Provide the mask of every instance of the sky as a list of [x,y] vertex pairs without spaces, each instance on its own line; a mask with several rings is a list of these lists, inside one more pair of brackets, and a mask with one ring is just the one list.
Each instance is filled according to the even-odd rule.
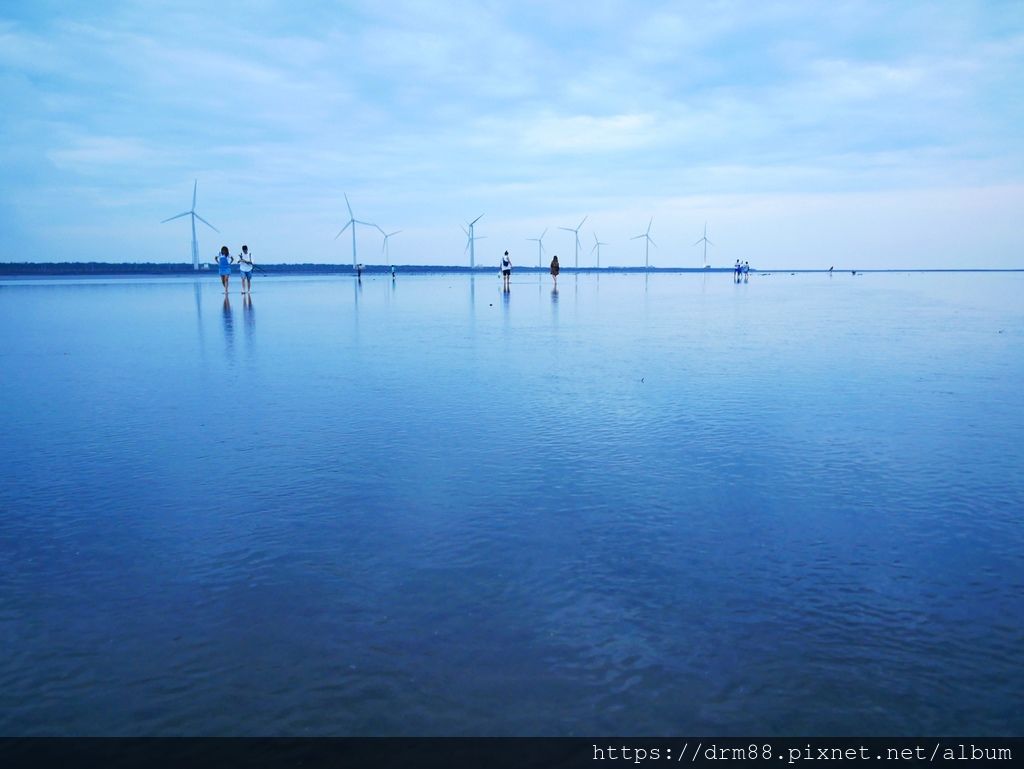
[[[197,212],[220,230],[197,226],[201,259],[248,243],[258,262],[352,263],[350,233],[334,238],[348,219],[346,193],[357,217],[391,232],[390,259],[397,264],[469,264],[463,226],[478,215],[476,262],[495,264],[507,248],[515,265],[538,263],[537,237],[544,233],[544,264],[556,253],[565,267],[576,262],[573,232],[581,219],[579,264],[594,265],[594,238],[602,240],[601,265],[643,266],[643,234],[652,218],[650,264],[662,267],[703,266],[701,238],[706,222],[711,265],[731,265],[736,258],[762,268],[1024,267],[1024,2],[615,2],[276,2],[0,2],[0,261],[185,262],[191,259],[189,219],[160,222],[190,208],[194,181],[198,181]],[[358,261],[383,264],[381,232],[357,229]]]

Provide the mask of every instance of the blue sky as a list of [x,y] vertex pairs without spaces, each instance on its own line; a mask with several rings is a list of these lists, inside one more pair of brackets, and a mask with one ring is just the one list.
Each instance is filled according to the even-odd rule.
[[[188,261],[188,221],[159,222],[190,207],[193,178],[199,182],[197,211],[222,231],[200,230],[201,255],[248,243],[263,262],[351,262],[351,239],[334,237],[347,218],[345,192],[359,217],[402,232],[390,241],[396,263],[466,264],[462,223],[482,213],[477,261],[494,262],[507,247],[516,263],[537,263],[535,238],[547,227],[546,249],[572,264],[572,235],[556,228],[576,225],[584,215],[582,264],[591,264],[594,233],[603,241],[602,265],[642,265],[642,241],[632,240],[654,216],[652,265],[699,266],[701,250],[693,245],[707,220],[714,265],[744,259],[759,267],[1024,266],[1024,2],[540,3],[483,2],[293,3],[268,1],[240,3],[8,3],[0,7],[0,261]],[[360,262],[382,262],[379,232],[359,232]]]

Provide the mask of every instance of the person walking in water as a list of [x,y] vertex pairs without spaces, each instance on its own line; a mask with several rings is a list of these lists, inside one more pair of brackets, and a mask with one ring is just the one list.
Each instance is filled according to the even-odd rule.
[[512,265],[509,256],[509,252],[506,250],[501,261],[501,273],[503,280],[503,291],[509,291],[510,287],[510,280]]
[[221,247],[221,250],[215,260],[218,266],[218,270],[221,281],[224,288],[224,294],[228,293],[231,270],[230,266],[233,260],[226,245]]
[[242,250],[238,257],[242,290],[242,294],[251,293],[251,277],[254,267],[251,254],[248,249],[247,245],[243,245]]
[[560,271],[560,267],[559,262],[557,255],[554,255],[550,265],[550,273],[553,279],[553,286],[557,291],[557,278]]

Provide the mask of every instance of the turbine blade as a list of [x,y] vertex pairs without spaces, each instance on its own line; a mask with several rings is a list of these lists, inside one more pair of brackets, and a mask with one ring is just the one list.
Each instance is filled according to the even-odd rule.
[[394,231],[390,233],[387,234],[386,237],[389,237],[397,234],[403,231],[399,230],[398,231]]
[[594,248],[593,246],[590,253],[592,253],[596,250],[597,250],[599,246],[597,245],[599,244],[595,243]]
[[385,233],[383,229],[377,225],[374,225],[381,233],[385,238],[387,237],[387,233]]
[[542,240],[548,230],[548,228],[545,228],[545,229],[541,236],[540,235],[540,240]]
[[653,221],[653,217],[650,218],[649,224],[646,230],[646,233],[649,234]]
[[702,241],[703,243],[704,238],[700,239],[693,244],[694,245],[699,245]]
[[468,238],[469,236],[469,230],[464,226],[460,225],[460,227],[466,235]]
[[657,245],[653,240],[653,239],[648,236],[647,238],[649,242],[657,247]]
[[559,227],[559,229],[567,231],[571,231],[574,232],[576,231],[572,228],[563,227]]
[[195,217],[215,231],[219,233],[219,230],[200,216],[192,212]]
[[713,242],[708,239],[707,238],[707,243],[712,246],[715,245]]
[[194,182],[194,186],[192,206],[192,211],[194,211],[196,205],[197,185],[197,178]]
[[336,240],[343,232],[345,232],[352,223],[351,219],[338,233],[335,237]]
[[349,201],[347,197],[347,193],[343,193],[345,198],[346,205],[350,214],[350,219],[354,219],[354,215],[351,208]]
[[587,220],[588,216],[585,216],[581,221],[577,228],[576,227],[577,230],[581,228],[584,222]]
[[479,216],[471,222],[470,223],[470,224],[474,224],[481,219],[484,214],[482,214]]
[[175,219],[190,215],[193,212],[189,211],[184,212],[161,221],[161,223],[165,223]]
[[631,237],[630,239],[637,239],[641,238],[646,237],[646,233]]

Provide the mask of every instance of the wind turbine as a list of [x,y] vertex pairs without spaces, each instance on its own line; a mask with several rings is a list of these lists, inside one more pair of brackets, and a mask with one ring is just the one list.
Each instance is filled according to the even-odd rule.
[[695,242],[693,245],[704,243],[704,269],[708,269],[709,267],[707,260],[707,244],[714,245],[706,236],[707,223],[705,222],[704,228],[704,232],[702,238]]
[[383,229],[377,226],[377,228],[383,236],[382,252],[385,253],[387,265],[390,266],[390,260],[388,244],[388,238],[401,232],[401,230],[390,232],[392,233],[385,233]]
[[479,239],[483,239],[487,236],[476,236],[474,228],[476,223],[482,218],[482,214],[467,224],[469,228],[463,227],[463,231],[467,236],[467,244],[466,249],[470,255],[470,268],[475,268],[475,240]]
[[350,219],[335,237],[335,240],[347,229],[351,226],[352,230],[352,241],[353,269],[356,269],[357,262],[356,259],[356,224],[361,224],[365,226],[375,227],[380,228],[375,224],[355,219],[346,193],[345,196],[346,205],[350,215]]
[[529,238],[526,240],[538,242],[538,267],[541,268],[542,267],[542,263],[543,243],[542,245],[543,238],[547,231],[547,227],[539,238]]
[[579,234],[579,230],[588,217],[586,215],[576,228],[559,227],[559,229],[574,232],[575,238],[575,258],[574,267],[578,269],[578,256],[580,243]]
[[608,243],[599,241],[595,232],[594,234],[595,245],[591,252],[592,254],[595,250],[597,253],[597,268],[600,269],[600,245],[608,245]]
[[191,216],[192,238],[191,246],[192,250],[192,258],[194,270],[199,270],[199,254],[195,223],[196,219],[204,223],[216,232],[220,232],[215,227],[200,216],[195,212],[197,187],[197,180],[194,180],[194,185],[192,206],[190,210],[164,220],[160,223],[165,223],[175,219],[187,216]]
[[645,238],[645,269],[649,268],[649,246],[653,243],[657,247],[652,238],[651,240],[649,233],[653,222],[653,216],[649,222],[647,230],[643,233],[630,239],[634,239]]

